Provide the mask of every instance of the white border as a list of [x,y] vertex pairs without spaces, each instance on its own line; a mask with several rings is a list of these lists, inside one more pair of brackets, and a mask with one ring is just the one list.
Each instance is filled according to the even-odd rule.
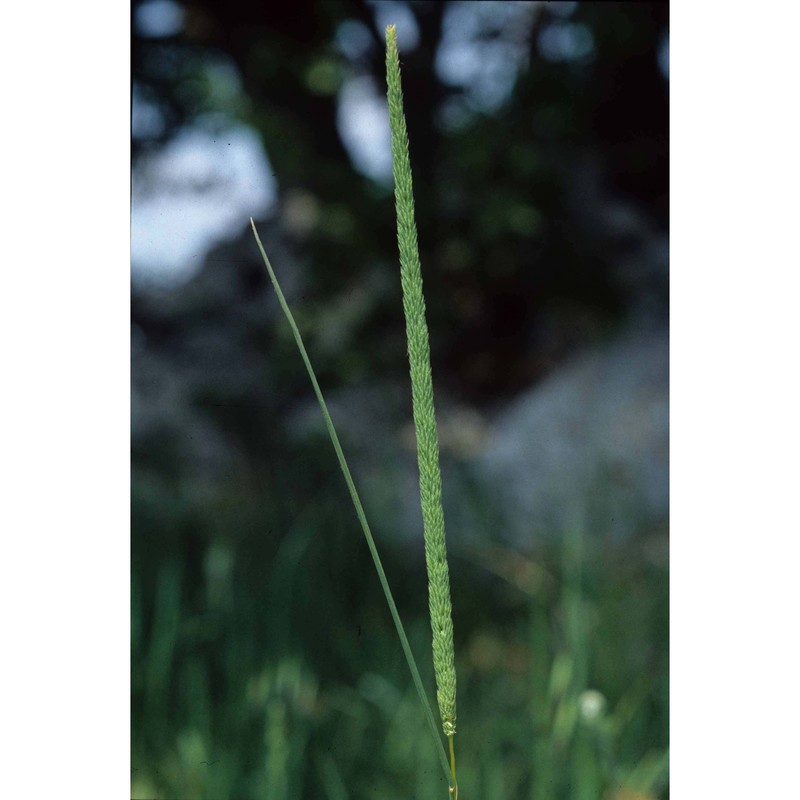
[[0,687],[4,795],[11,797],[129,797],[129,157],[129,10],[126,3],[91,2],[75,4],[15,4],[4,11],[4,43],[0,51],[4,118],[2,148],[3,244],[0,313],[3,382],[0,445],[3,470],[0,527],[0,605],[3,652]]
[[798,601],[797,557],[798,439],[798,253],[797,236],[800,130],[797,106],[797,7],[791,4],[700,3],[674,2],[671,9],[671,288],[671,555],[671,798],[790,797],[798,792],[794,761],[797,751]]

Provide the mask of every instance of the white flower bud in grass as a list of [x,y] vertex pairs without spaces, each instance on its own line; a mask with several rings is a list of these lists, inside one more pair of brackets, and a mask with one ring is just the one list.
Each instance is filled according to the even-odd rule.
[[605,709],[606,703],[605,697],[599,691],[590,689],[581,693],[578,702],[581,715],[585,720],[591,722],[599,718]]

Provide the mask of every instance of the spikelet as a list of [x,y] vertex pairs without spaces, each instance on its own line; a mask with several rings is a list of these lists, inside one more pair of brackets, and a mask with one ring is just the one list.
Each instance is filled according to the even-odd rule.
[[433,640],[433,659],[437,690],[437,697],[444,733],[450,738],[456,731],[456,676],[455,672],[452,615],[442,502],[438,441],[434,408],[429,346],[416,227],[406,124],[403,112],[400,70],[395,27],[389,25],[386,30],[387,52],[386,65],[399,250],[403,298],[412,389],[413,414],[416,431],[421,500],[429,590],[429,603]]

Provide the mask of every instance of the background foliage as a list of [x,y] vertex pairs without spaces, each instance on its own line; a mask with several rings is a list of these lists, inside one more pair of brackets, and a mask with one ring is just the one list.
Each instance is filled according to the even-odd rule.
[[[296,313],[353,469],[423,676],[433,691],[423,546],[407,427],[411,417],[390,182],[362,162],[341,120],[348,91],[384,93],[382,30],[387,21],[410,30],[401,55],[442,448],[459,690],[460,797],[622,799],[667,797],[668,687],[666,512],[663,439],[654,439],[653,410],[666,403],[666,362],[650,344],[666,340],[668,199],[668,5],[655,3],[209,3],[166,4],[133,2],[133,170],[139,175],[187,129],[220,134],[236,123],[257,132],[275,176],[276,200],[258,227]],[[132,284],[132,798],[444,798],[446,790],[387,610],[303,369],[248,232],[247,216],[180,281]],[[492,465],[507,451],[517,477],[540,464],[564,463],[556,478],[492,482]],[[144,24],[159,12],[179,19],[173,30]],[[592,450],[595,430],[613,438],[599,456]],[[640,362],[647,405],[630,405],[637,391]],[[159,124],[136,126],[144,108]],[[504,434],[518,448],[503,451]]]

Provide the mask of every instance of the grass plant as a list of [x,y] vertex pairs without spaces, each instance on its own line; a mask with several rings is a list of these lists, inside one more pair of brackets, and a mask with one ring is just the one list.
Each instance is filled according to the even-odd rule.
[[287,319],[309,376],[386,598],[414,683],[437,745],[451,795],[458,796],[454,742],[456,727],[456,683],[449,573],[446,550],[438,440],[434,407],[429,343],[416,226],[407,130],[403,111],[400,69],[395,26],[386,27],[387,94],[390,120],[401,279],[412,390],[413,415],[416,435],[429,597],[434,672],[437,686],[437,698],[443,730],[449,745],[449,765],[433,720],[433,715],[368,522],[332,420],[298,328],[251,217],[250,222],[258,246],[283,312]]
[[[430,797],[442,789],[439,767],[455,797],[456,682],[450,595],[429,348],[395,29],[387,28],[387,79],[401,276],[416,435],[437,699],[449,758],[350,470],[299,330],[251,218],[253,235],[309,376],[374,565],[415,687],[401,691],[403,663],[386,663],[386,676],[362,675],[361,651],[349,647],[344,635],[335,666],[328,651],[313,653],[313,644],[350,625],[354,609],[341,597],[359,594],[358,615],[381,602],[375,583],[362,592],[362,569],[345,573],[353,555],[342,546],[350,529],[338,494],[310,481],[305,463],[318,464],[316,444],[299,459],[275,456],[281,468],[250,495],[232,482],[222,504],[208,498],[191,504],[140,465],[133,472],[132,519],[137,532],[132,590],[133,797],[184,796],[207,800],[265,797],[375,798]],[[476,796],[538,800],[658,800],[668,791],[668,692],[666,648],[668,584],[666,568],[651,560],[644,542],[598,553],[582,528],[553,537],[534,558],[514,549],[496,556],[462,549],[463,567],[453,577],[461,611],[460,704],[472,722],[460,731],[464,748],[478,756],[461,762],[460,777]],[[191,534],[193,546],[206,549],[208,596],[204,601],[181,544]],[[487,511],[485,530],[509,512],[479,491],[468,493],[450,483],[458,504],[474,503]],[[332,570],[344,580],[348,589],[326,599],[326,615],[318,613],[319,591]],[[309,496],[314,483],[314,503],[300,516],[285,501],[286,490],[304,483],[301,494]],[[373,648],[385,652],[395,636],[387,620],[371,637]],[[410,580],[414,570],[387,547],[385,556],[393,571]],[[423,618],[409,623],[410,639],[419,649],[428,635]],[[234,558],[234,544],[218,532],[235,530],[243,557]],[[280,538],[263,536],[265,521],[283,532]],[[432,750],[421,731],[426,724],[436,744]],[[323,529],[329,534],[310,547],[313,537]],[[263,563],[273,565],[265,581]],[[379,763],[374,748],[385,748]]]

